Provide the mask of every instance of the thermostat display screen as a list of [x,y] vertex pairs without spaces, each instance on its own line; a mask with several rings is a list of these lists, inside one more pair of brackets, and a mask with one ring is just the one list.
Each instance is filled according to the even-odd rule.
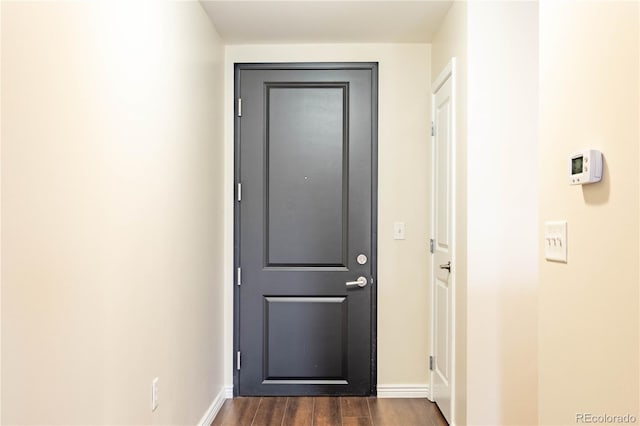
[[583,171],[583,157],[581,156],[572,159],[572,173],[573,175],[582,173]]

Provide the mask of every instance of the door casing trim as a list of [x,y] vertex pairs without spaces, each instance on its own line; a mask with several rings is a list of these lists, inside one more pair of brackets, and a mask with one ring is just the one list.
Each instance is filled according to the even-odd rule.
[[[233,183],[234,187],[233,240],[234,244],[233,253],[233,272],[239,267],[240,240],[240,218],[239,205],[236,192],[238,187],[240,166],[240,139],[238,130],[241,118],[237,112],[240,89],[240,71],[252,69],[257,70],[337,70],[341,69],[350,70],[366,69],[371,71],[372,82],[371,93],[372,121],[371,174],[371,275],[372,279],[371,292],[371,342],[370,365],[370,395],[377,396],[377,300],[378,276],[377,272],[378,264],[378,62],[299,62],[265,63],[243,62],[234,64],[234,90],[233,94],[234,108],[233,118],[234,122],[234,179]],[[239,330],[239,289],[236,283],[234,273],[233,292],[233,351],[231,359],[235,360],[240,341]],[[234,362],[232,366],[233,372],[233,396],[239,396],[239,372]]]

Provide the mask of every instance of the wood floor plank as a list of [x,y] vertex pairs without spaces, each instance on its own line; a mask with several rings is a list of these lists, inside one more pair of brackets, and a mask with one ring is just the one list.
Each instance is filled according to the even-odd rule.
[[225,401],[212,425],[215,426],[335,426],[448,426],[436,405],[425,399],[386,399],[351,397],[241,397]]
[[213,426],[250,426],[258,408],[260,400],[260,398],[248,397],[241,397],[227,400],[216,417],[213,423]]
[[261,400],[253,421],[251,425],[254,426],[281,426],[283,420],[287,402],[287,397],[263,397]]
[[313,426],[335,426],[341,424],[340,403],[339,398],[331,397],[315,397],[314,400]]
[[313,422],[314,397],[291,397],[288,401],[282,426],[311,426]]
[[425,399],[385,399],[369,398],[368,401],[374,426],[405,426],[409,425],[416,426],[430,426],[434,425],[434,421],[439,420],[440,414],[434,404]]
[[449,426],[446,420],[436,405],[432,403],[433,414],[432,415],[432,420],[433,426]]
[[367,416],[368,417],[343,417],[342,420],[342,426],[372,426],[371,418]]
[[399,423],[400,419],[398,417],[399,413],[396,409],[392,399],[385,399],[381,400],[376,398],[369,398],[368,402],[371,413],[372,421],[375,426],[403,426]]
[[341,405],[342,417],[369,417],[370,415],[366,397],[340,397]]

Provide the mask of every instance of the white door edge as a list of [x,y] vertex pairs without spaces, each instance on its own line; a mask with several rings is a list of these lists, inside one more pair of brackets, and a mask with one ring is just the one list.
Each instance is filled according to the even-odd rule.
[[[451,165],[452,215],[451,219],[452,241],[456,242],[456,191],[457,187],[456,176],[457,149],[456,128],[456,114],[456,58],[452,57],[431,85],[431,122],[435,123],[435,96],[439,89],[451,78],[452,113],[451,134],[451,154],[452,158]],[[455,426],[455,387],[456,367],[455,363],[456,355],[456,302],[456,252],[455,245],[450,255],[453,266],[450,277],[452,290],[451,311],[451,332],[452,336],[451,345],[451,373],[450,424]],[[433,349],[435,345],[435,285],[435,272],[434,254],[430,253],[431,270],[430,279],[431,311],[430,309],[431,324],[430,355],[434,356]],[[435,234],[435,165],[435,135],[431,135],[431,222],[430,229],[432,239]],[[434,402],[434,372],[429,369],[429,400]]]

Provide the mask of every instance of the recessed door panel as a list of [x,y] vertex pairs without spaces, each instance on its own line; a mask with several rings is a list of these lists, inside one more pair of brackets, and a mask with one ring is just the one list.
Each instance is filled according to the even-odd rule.
[[435,369],[445,386],[448,386],[450,374],[449,362],[450,362],[449,350],[450,346],[449,341],[449,319],[450,315],[449,306],[449,290],[447,280],[437,279],[435,292],[436,292],[435,314],[437,326],[442,332],[437,333],[436,338],[437,339],[434,352],[435,362]]
[[435,187],[436,191],[436,213],[435,220],[436,224],[435,228],[436,232],[435,239],[437,245],[440,250],[447,250],[450,245],[450,196],[451,198],[450,189],[450,132],[451,106],[450,97],[446,96],[442,96],[437,105],[435,112],[436,120],[435,120],[438,133],[435,139],[435,159],[437,164],[435,169],[436,175]]
[[266,380],[305,383],[313,383],[319,380],[346,384],[347,354],[347,297],[265,297],[265,364]]
[[347,98],[348,85],[313,84],[281,85],[268,84],[266,88],[267,116],[267,155],[266,159],[267,203],[267,266],[345,266],[347,217],[347,147],[348,123],[345,105]]

